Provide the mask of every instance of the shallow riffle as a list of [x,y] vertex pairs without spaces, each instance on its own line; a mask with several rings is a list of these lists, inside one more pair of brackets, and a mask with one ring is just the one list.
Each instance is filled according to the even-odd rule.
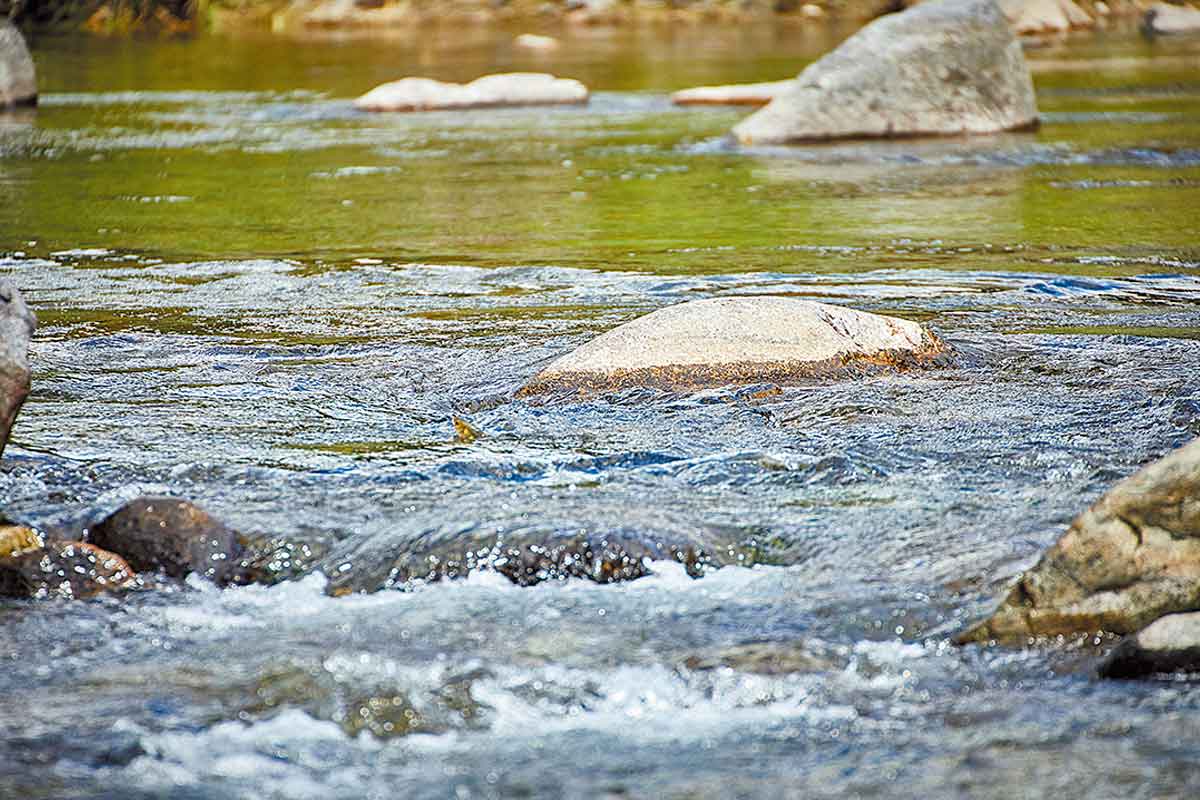
[[[613,32],[572,49],[564,69],[600,90],[586,109],[378,117],[353,112],[348,97],[420,66],[419,53],[385,41],[318,41],[286,50],[272,40],[102,43],[47,39],[36,48],[46,88],[39,111],[0,123],[0,269],[17,282],[42,321],[32,349],[34,388],[0,467],[0,508],[43,529],[79,529],[143,493],[185,496],[279,553],[280,584],[219,590],[196,579],[91,602],[0,603],[0,794],[29,797],[736,796],[1193,797],[1200,697],[1190,681],[1102,683],[1091,672],[1111,638],[1048,642],[1023,650],[952,647],[949,637],[986,611],[1082,508],[1117,480],[1200,433],[1200,261],[1194,208],[1200,207],[1200,97],[1193,45],[1105,34],[1030,50],[1045,121],[1039,133],[932,142],[849,143],[801,149],[735,149],[724,136],[741,111],[672,109],[666,91],[685,85],[783,77],[820,52],[817,41],[745,32],[766,56],[748,65],[734,42],[710,49],[684,37],[651,59],[643,43]],[[640,386],[544,403],[514,396],[551,359],[644,312],[689,299],[762,294],[804,297],[921,321],[954,347],[956,363],[934,370],[671,391]],[[633,542],[646,554],[637,580],[600,584],[551,571],[521,587],[486,566],[512,542]],[[455,549],[481,554],[468,577],[434,583],[396,566]],[[472,44],[442,78],[525,65],[492,42]],[[693,564],[670,560],[673,544],[706,554]],[[1118,54],[1137,68],[1076,66]],[[174,46],[194,56],[192,75],[174,67]],[[619,72],[612,53],[626,54],[641,71]],[[262,74],[236,66],[263,52]]]

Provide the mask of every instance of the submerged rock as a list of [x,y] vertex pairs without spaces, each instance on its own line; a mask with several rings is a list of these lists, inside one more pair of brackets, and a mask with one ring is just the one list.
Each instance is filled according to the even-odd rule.
[[135,584],[136,578],[133,570],[127,562],[117,555],[90,544],[78,542],[53,542],[31,550],[25,550],[0,560],[0,596],[39,599],[82,599],[105,593],[127,589]]
[[1158,674],[1178,672],[1200,673],[1200,612],[1167,615],[1157,620],[1136,634],[1126,637],[1101,664],[1098,671],[1101,677],[1114,678],[1138,678]]
[[1200,32],[1200,10],[1189,6],[1172,5],[1167,3],[1159,2],[1151,6],[1146,12],[1143,18],[1142,26],[1145,31],[1152,34],[1165,35]]
[[520,586],[531,586],[549,580],[580,578],[602,584],[633,580],[650,574],[649,562],[672,559],[683,564],[692,577],[699,577],[711,559],[697,543],[652,541],[634,536],[597,534],[556,537],[551,534],[521,534],[504,537],[463,537],[456,535],[434,541],[392,542],[385,540],[370,541],[327,560],[321,570],[331,577],[327,591],[336,596],[358,592],[370,593],[384,589],[402,588],[412,583],[461,578],[478,571],[495,571]]
[[997,0],[1013,28],[1019,34],[1037,34],[1066,31],[1073,29],[1093,27],[1096,22],[1091,16],[1072,0]]
[[507,73],[482,77],[467,84],[447,83],[426,78],[410,77],[384,84],[359,97],[355,102],[356,107],[370,111],[416,111],[569,104],[582,104],[588,101],[589,91],[580,81],[560,78],[545,73]]
[[733,129],[736,138],[744,144],[786,143],[856,137],[890,137],[986,133],[1031,128],[1038,120],[1032,81],[1019,42],[994,0],[929,0],[900,13],[884,16],[869,24],[801,73],[793,86]]
[[606,391],[635,386],[687,389],[742,383],[781,382],[802,378],[859,374],[873,370],[945,363],[949,358],[946,346],[935,335],[914,322],[801,299],[772,297],[743,297],[697,300],[660,309],[611,330],[549,364],[517,394],[524,396],[553,391]]
[[6,446],[12,426],[30,390],[30,373],[28,361],[29,340],[36,326],[36,316],[27,308],[19,291],[9,281],[0,279],[0,456]]
[[19,30],[8,19],[0,18],[0,110],[11,106],[36,104],[37,90],[35,70],[29,51]]
[[192,571],[220,585],[240,579],[241,560],[243,549],[237,534],[209,514],[188,501],[166,497],[141,497],[127,504],[90,529],[86,539],[97,546],[120,554],[138,571],[162,570],[169,577],[182,578]]
[[560,41],[554,37],[535,34],[525,33],[517,36],[514,40],[514,45],[519,48],[528,50],[544,52],[557,51],[560,47]]
[[1115,633],[1133,633],[1165,614],[1200,609],[1200,438],[1118,483],[1078,518],[1033,569],[1024,574],[993,616],[959,635],[958,642],[998,640],[1103,630]]
[[671,95],[672,102],[677,105],[766,105],[795,84],[793,78],[781,81],[713,86],[701,86],[677,91]]

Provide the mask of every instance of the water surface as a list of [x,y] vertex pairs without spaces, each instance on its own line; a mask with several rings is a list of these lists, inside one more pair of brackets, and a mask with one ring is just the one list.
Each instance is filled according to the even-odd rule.
[[[1190,682],[1099,683],[1090,670],[1104,640],[1014,651],[950,647],[949,635],[988,607],[1089,502],[1139,465],[1200,434],[1200,40],[1146,41],[1118,30],[1030,49],[1044,125],[1038,133],[955,140],[739,150],[724,138],[744,110],[671,108],[666,93],[691,84],[787,77],[845,33],[753,28],[720,32],[579,32],[557,56],[520,55],[506,33],[290,40],[259,35],[179,41],[40,39],[34,47],[45,95],[37,113],[0,117],[0,264],[40,315],[31,396],[0,469],[0,504],[8,514],[46,527],[83,525],[144,492],[191,497],[241,530],[287,542],[299,580],[219,591],[200,582],[98,602],[0,605],[0,794],[27,797],[1188,797],[1199,793],[1200,695]],[[793,295],[921,320],[947,338],[962,356],[956,369],[837,383],[732,388],[682,395],[640,390],[551,405],[510,399],[545,361],[629,318],[675,301],[738,294]],[[671,561],[650,563],[651,576],[620,585],[551,579],[530,589],[484,571],[463,580],[329,598],[327,580],[368,580],[424,547],[570,538],[701,546],[709,567],[699,580]],[[349,101],[376,83],[410,73],[457,80],[517,67],[580,77],[597,91],[588,108],[447,114],[363,115]],[[455,415],[484,433],[471,444],[455,439]]]

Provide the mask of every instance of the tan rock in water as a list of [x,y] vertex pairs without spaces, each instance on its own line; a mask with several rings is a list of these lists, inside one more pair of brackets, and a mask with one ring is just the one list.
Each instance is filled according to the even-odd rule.
[[1136,634],[1126,637],[1101,664],[1098,670],[1101,677],[1125,679],[1145,677],[1156,674],[1180,672],[1200,673],[1200,612],[1167,615],[1155,621]]
[[37,90],[35,68],[28,49],[21,34],[13,24],[6,19],[0,18],[0,109],[18,105],[31,105],[37,102]]
[[19,291],[9,281],[0,279],[0,455],[6,446],[11,429],[30,389],[30,372],[28,360],[28,349],[30,338],[36,326],[36,316],[27,308]]
[[1095,21],[1091,16],[1072,0],[997,0],[1014,30],[1019,34],[1035,34],[1065,31],[1073,29],[1094,27]]
[[589,96],[588,90],[580,81],[560,78],[545,73],[506,73],[482,77],[467,84],[447,83],[426,78],[408,77],[379,86],[354,101],[357,108],[370,111],[408,111],[457,110],[477,108],[576,104],[587,103]]
[[938,338],[915,322],[795,298],[741,297],[698,300],[663,308],[613,329],[549,364],[520,391],[521,395],[564,390],[603,391],[638,385],[671,388],[692,388],[856,373],[861,371],[936,363],[947,359],[946,347]]
[[1037,124],[1037,111],[1032,82],[1019,42],[994,0],[927,0],[905,11],[874,20],[800,74],[792,87],[733,128],[733,133],[743,144],[772,144],[850,138],[976,134],[1029,128]]
[[1200,610],[1200,438],[1118,483],[1077,519],[1035,567],[1022,576],[994,615],[958,636],[960,642],[1019,639],[1033,635],[1050,635],[1103,630],[1118,633],[1130,633],[1169,613]]
[[680,105],[765,105],[794,84],[793,79],[779,81],[744,84],[693,87],[675,92],[671,97],[673,104]]

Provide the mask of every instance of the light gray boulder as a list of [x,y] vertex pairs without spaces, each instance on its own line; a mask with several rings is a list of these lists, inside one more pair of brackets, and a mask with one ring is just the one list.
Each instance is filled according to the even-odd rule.
[[555,391],[606,391],[633,386],[650,386],[673,389],[688,389],[741,383],[784,382],[799,378],[860,374],[869,371],[946,363],[950,357],[946,345],[918,323],[801,299],[773,297],[740,297],[698,300],[663,308],[613,329],[549,364],[520,391],[520,396]]
[[1200,439],[1195,440],[1117,484],[1072,523],[1067,532],[1045,553],[1037,565],[1023,575],[994,614],[958,636],[958,641],[1019,640],[1031,636],[1103,631],[1131,634],[1166,614],[1200,610]]
[[447,83],[426,78],[408,77],[379,86],[355,100],[356,108],[371,111],[418,111],[548,105],[579,104],[586,103],[589,98],[588,88],[577,80],[559,78],[545,73],[505,73],[483,77],[466,84]]
[[27,307],[19,291],[8,280],[0,279],[0,455],[7,443],[10,431],[30,389],[30,372],[28,360],[28,347],[31,336],[36,326],[36,317]]
[[0,18],[0,109],[20,105],[32,105],[36,103],[37,89],[34,64],[22,35],[12,23],[5,19]]
[[794,86],[733,128],[734,136],[743,144],[772,144],[848,138],[876,138],[987,133],[1033,128],[1038,118],[1033,86],[1020,44],[994,0],[929,0],[900,13],[888,15],[873,21],[798,75]]
[[766,105],[794,85],[794,79],[779,81],[743,84],[692,87],[675,92],[671,96],[672,102],[677,105]]
[[1200,9],[1189,6],[1176,5],[1160,2],[1151,6],[1145,13],[1142,25],[1144,30],[1152,34],[1165,35],[1189,33],[1200,33]]
[[1101,664],[1098,671],[1101,677],[1114,678],[1136,678],[1165,673],[1184,672],[1200,673],[1200,612],[1167,615],[1155,621],[1139,632],[1123,639]]

